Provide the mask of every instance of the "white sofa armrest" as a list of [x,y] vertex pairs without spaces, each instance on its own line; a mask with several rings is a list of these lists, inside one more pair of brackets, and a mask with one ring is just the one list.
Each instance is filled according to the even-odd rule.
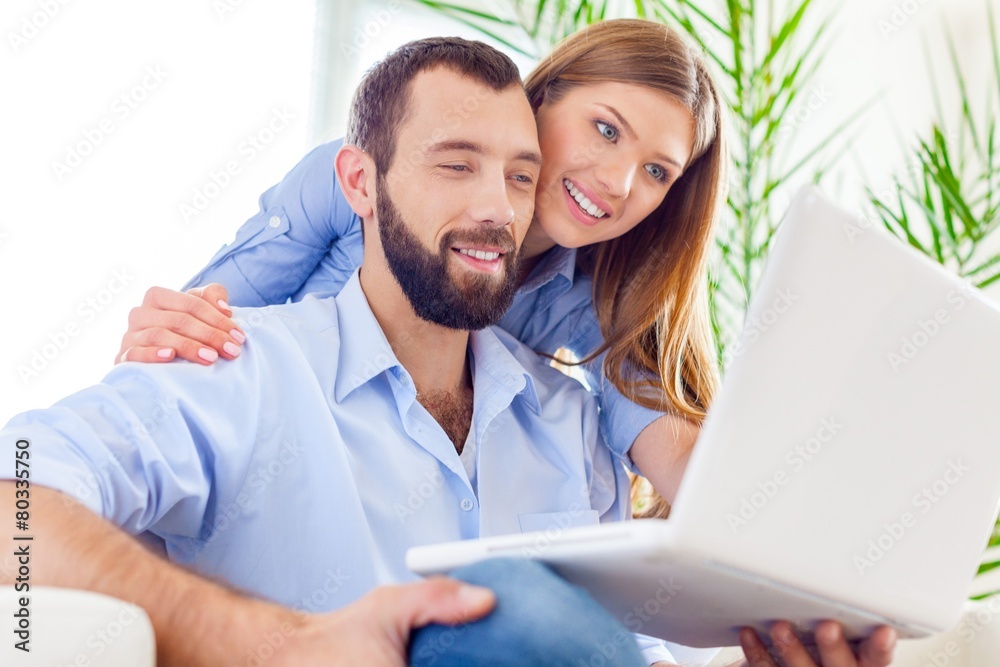
[[[135,605],[103,595],[79,590],[32,586],[29,594],[17,592],[12,586],[2,586],[0,592],[0,635],[3,639],[0,649],[0,665],[50,666],[127,667],[155,667],[155,640],[152,626],[146,613]],[[22,621],[15,614],[23,614],[21,603],[23,597],[28,597],[27,624],[30,635],[27,653],[15,648],[15,643],[22,641],[15,632]]]

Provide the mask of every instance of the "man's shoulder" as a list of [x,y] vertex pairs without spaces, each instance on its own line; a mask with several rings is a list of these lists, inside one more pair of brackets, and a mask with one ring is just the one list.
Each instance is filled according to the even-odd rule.
[[297,347],[310,354],[317,345],[329,353],[332,345],[339,346],[340,335],[338,323],[336,298],[330,297],[317,298],[308,296],[299,302],[259,307],[237,307],[233,309],[233,319],[245,332],[248,342],[245,348],[247,352],[272,354],[277,347]]

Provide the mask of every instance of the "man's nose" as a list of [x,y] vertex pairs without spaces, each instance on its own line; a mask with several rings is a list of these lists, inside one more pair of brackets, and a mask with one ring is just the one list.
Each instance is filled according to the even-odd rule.
[[475,222],[486,224],[499,227],[510,225],[515,219],[515,212],[508,191],[506,174],[484,176],[477,185],[477,190],[470,208],[470,214]]

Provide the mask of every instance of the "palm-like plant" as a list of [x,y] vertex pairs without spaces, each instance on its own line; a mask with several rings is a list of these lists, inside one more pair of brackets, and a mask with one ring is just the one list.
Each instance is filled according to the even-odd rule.
[[656,3],[656,16],[681,28],[699,44],[721,73],[730,109],[732,166],[728,204],[730,215],[719,234],[717,261],[710,277],[715,332],[723,368],[727,359],[726,350],[738,331],[787,201],[788,189],[805,179],[816,183],[850,143],[844,142],[831,154],[823,155],[830,143],[858,118],[856,112],[825,137],[799,154],[795,160],[789,159],[799,125],[794,119],[828,45],[829,17],[824,18],[813,28],[807,28],[812,0],[791,0],[777,13],[770,2],[763,10],[750,0],[726,0],[721,16],[712,17],[693,0],[662,0]]
[[933,88],[937,116],[930,129],[929,136],[918,137],[914,156],[907,174],[895,177],[888,192],[876,194],[869,189],[871,211],[889,231],[921,252],[958,273],[978,287],[985,287],[1000,280],[1000,251],[988,249],[989,241],[1000,224],[1000,139],[993,105],[1000,102],[1000,43],[992,8],[988,3],[987,9],[990,28],[993,80],[987,91],[985,116],[979,123],[974,116],[966,82],[957,59],[951,34],[947,35],[952,69],[958,89],[961,113],[957,129],[948,134],[939,90],[935,82]]

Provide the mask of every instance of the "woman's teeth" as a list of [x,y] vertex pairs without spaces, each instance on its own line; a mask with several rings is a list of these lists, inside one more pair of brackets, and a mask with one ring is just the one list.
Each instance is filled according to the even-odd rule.
[[607,213],[594,204],[567,179],[564,179],[563,184],[564,186],[581,208],[591,216],[599,219],[605,217]]
[[500,256],[500,252],[489,252],[465,249],[459,249],[458,251],[462,254],[468,255],[481,260],[491,261],[496,259]]

